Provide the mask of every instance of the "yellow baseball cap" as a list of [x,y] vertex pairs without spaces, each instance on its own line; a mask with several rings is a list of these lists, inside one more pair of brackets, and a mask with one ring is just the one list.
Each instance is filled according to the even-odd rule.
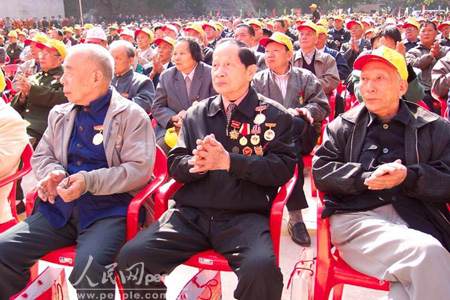
[[264,28],[264,26],[262,22],[257,19],[251,19],[246,23],[249,25],[255,25],[261,28]]
[[83,28],[86,30],[88,30],[94,28],[94,25],[89,23],[85,24],[84,24]]
[[154,42],[154,45],[155,43],[158,47],[162,42],[165,42],[169,44],[173,47],[175,46],[176,42],[176,40],[168,36],[164,36],[166,37],[156,39]]
[[289,51],[293,51],[293,45],[291,40],[287,35],[280,32],[275,32],[269,37],[265,37],[260,40],[259,44],[265,47],[271,42],[275,42],[283,45],[286,46]]
[[316,32],[317,35],[319,32],[318,25],[317,25],[311,21],[307,21],[297,26],[297,30],[299,30],[299,31],[305,28],[307,28],[311,29]]
[[320,19],[316,24],[316,25],[320,25],[326,27],[328,26],[328,21],[325,19]]
[[67,52],[65,44],[61,41],[54,39],[47,39],[46,41],[38,43],[38,47],[42,49],[44,47],[52,49],[55,49],[63,59],[66,57]]
[[410,27],[414,27],[418,29],[419,31],[420,27],[420,24],[413,18],[407,18],[404,22],[402,26],[404,28]]
[[10,37],[17,38],[18,36],[17,31],[13,30],[12,30],[8,33],[8,37]]
[[308,7],[313,8],[317,8],[317,4],[313,3]]
[[43,33],[39,32],[38,32],[30,39],[26,39],[24,43],[26,45],[32,44],[31,43],[31,42],[42,43],[44,43],[49,39],[47,35]]
[[362,70],[363,66],[368,63],[374,61],[384,62],[383,63],[396,69],[400,76],[404,80],[408,80],[408,74],[406,62],[405,57],[395,50],[384,46],[382,46],[372,51],[370,54],[361,55],[363,56],[358,57],[354,63],[354,70]]
[[189,30],[193,30],[197,32],[202,35],[204,34],[204,31],[202,27],[199,23],[190,23],[184,27],[183,30],[185,31]]
[[328,30],[325,26],[321,25],[317,25],[317,34],[323,34],[328,35]]
[[152,31],[150,29],[146,28],[141,28],[143,29],[137,29],[135,32],[135,38],[137,38],[138,34],[142,32],[148,35],[150,40],[153,41],[154,37],[154,35]]

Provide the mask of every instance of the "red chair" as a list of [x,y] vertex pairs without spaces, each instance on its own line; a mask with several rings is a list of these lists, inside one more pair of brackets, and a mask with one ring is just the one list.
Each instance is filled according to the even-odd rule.
[[31,165],[31,159],[33,152],[33,150],[30,144],[27,144],[22,153],[21,157],[22,167],[15,173],[0,180],[0,188],[10,183],[13,183],[13,186],[9,195],[8,198],[10,205],[12,214],[16,222],[19,221],[18,218],[16,208],[16,195],[17,181],[24,176],[30,172],[32,168]]
[[343,290],[344,284],[354,285],[379,290],[389,291],[389,282],[379,280],[361,273],[353,269],[340,257],[338,252],[331,244],[328,218],[322,219],[321,216],[323,209],[323,194],[320,192],[320,200],[317,204],[318,208],[317,217],[317,251],[316,272],[314,290],[314,296],[309,298],[319,300],[328,299],[331,289],[333,289],[333,299],[338,300],[342,299]]
[[[272,241],[277,264],[278,264],[279,260],[280,237],[283,212],[285,205],[291,193],[297,178],[297,168],[296,168],[293,176],[286,184],[281,187],[272,204],[270,216],[270,228]],[[211,249],[199,253],[193,256],[183,264],[205,270],[224,271],[232,271],[226,259],[220,254]],[[161,216],[168,207],[168,199],[183,185],[172,179],[157,190],[155,197],[155,216]]]
[[[153,174],[153,180],[138,193],[131,201],[128,207],[127,218],[127,240],[132,239],[137,233],[139,229],[139,211],[142,206],[152,195],[168,178],[167,167],[167,158],[163,151],[158,146],[156,149],[156,156]],[[69,246],[51,252],[41,258],[41,260],[56,264],[67,266],[73,266],[76,254],[75,251],[75,246]],[[30,215],[34,206],[34,201],[37,196],[36,192],[27,194],[27,215]],[[31,272],[31,281],[37,277],[37,263]]]

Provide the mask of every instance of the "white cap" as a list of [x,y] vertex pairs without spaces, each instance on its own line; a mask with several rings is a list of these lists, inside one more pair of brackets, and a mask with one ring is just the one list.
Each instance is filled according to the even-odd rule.
[[129,36],[133,38],[134,38],[134,31],[132,31],[132,30],[128,28],[124,28],[120,33],[120,35],[124,35]]
[[173,25],[171,24],[167,24],[163,26],[165,27],[163,28],[168,29],[172,31],[176,34],[178,35],[178,29]]
[[107,41],[107,37],[105,32],[104,31],[101,27],[93,27],[87,31],[86,38],[86,40],[93,39],[99,39],[105,41]]

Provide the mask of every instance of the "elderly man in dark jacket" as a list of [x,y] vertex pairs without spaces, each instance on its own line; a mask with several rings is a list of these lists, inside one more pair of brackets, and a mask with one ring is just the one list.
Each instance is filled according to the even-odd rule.
[[133,63],[135,59],[135,50],[133,45],[126,41],[114,41],[110,46],[109,50],[114,59],[115,65],[115,74],[112,80],[112,84],[121,95],[126,98],[131,100],[142,107],[149,114],[155,95],[155,89],[152,80],[146,76],[138,73],[133,70]]
[[450,216],[446,206],[450,199],[450,124],[436,115],[410,103],[398,99],[406,92],[408,71],[403,56],[388,47],[380,47],[368,55],[363,55],[355,61],[354,68],[361,71],[360,89],[365,102],[339,117],[328,126],[323,145],[317,151],[313,163],[313,175],[318,188],[325,193],[325,208],[322,217],[330,217],[330,227],[332,242],[347,263],[360,272],[391,282],[390,299],[446,299],[450,293],[448,281],[450,274]]

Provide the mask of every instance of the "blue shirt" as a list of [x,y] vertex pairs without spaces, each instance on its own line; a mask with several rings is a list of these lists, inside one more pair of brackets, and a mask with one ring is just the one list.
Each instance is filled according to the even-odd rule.
[[[74,106],[77,111],[68,147],[68,160],[67,171],[70,175],[78,173],[80,171],[90,171],[109,167],[106,158],[104,146],[102,140],[98,138],[103,135],[103,126],[107,111],[111,100],[112,90],[110,89],[106,94],[90,103],[89,106]],[[79,211],[79,227],[82,229],[87,227],[97,220],[108,217],[115,216],[125,216],[129,202],[132,198],[131,194],[126,193],[107,195],[93,195],[88,191],[78,199],[69,203],[65,203],[58,195],[54,205],[46,203],[42,203],[39,210],[43,213],[54,227],[59,228],[66,225],[72,214],[73,209],[76,205]],[[97,139],[93,138],[97,135]]]

